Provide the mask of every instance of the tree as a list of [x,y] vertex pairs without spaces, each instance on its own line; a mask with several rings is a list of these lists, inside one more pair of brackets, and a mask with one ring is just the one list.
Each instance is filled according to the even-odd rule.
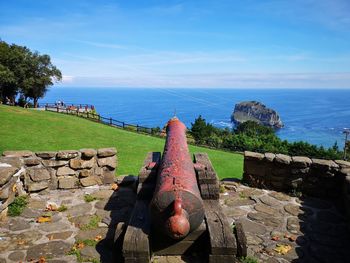
[[5,42],[0,40],[0,94],[3,101],[7,98],[14,104],[16,95],[20,92],[26,99],[29,98],[33,99],[35,108],[37,105],[38,99],[44,96],[49,86],[53,85],[54,81],[58,81],[61,80],[62,76],[61,72],[52,64],[49,55],[41,55],[37,52],[30,51],[27,47],[19,46],[14,44],[10,45]]
[[193,137],[198,144],[204,144],[206,141],[214,131],[214,127],[210,124],[207,124],[205,120],[205,118],[204,120],[200,114],[199,116],[195,121],[194,123],[191,123],[191,127],[190,132]]
[[53,85],[54,81],[58,81],[62,79],[62,75],[60,71],[51,63],[51,58],[47,55],[40,55],[37,51],[31,55],[29,66],[29,70],[28,75],[24,83],[23,87],[22,92],[25,98],[29,98],[33,99],[35,109],[38,105],[38,99],[43,97],[47,91],[49,86]]

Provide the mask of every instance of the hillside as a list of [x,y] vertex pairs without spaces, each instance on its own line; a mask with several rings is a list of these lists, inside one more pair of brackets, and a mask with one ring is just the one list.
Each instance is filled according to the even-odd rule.
[[[11,107],[0,105],[0,153],[6,150],[30,150],[35,151],[91,148],[116,147],[118,151],[119,164],[117,174],[137,174],[140,167],[147,152],[154,151],[162,151],[164,146],[164,139],[148,136],[113,128],[102,124],[96,123],[80,118],[56,113]],[[207,152],[220,178],[226,178],[230,177],[241,178],[243,169],[243,155],[208,149],[194,146],[190,146],[190,152]]]

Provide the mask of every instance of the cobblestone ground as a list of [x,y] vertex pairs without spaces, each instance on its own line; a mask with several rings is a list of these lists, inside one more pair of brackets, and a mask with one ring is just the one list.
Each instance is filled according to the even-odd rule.
[[[78,190],[50,191],[44,194],[31,194],[27,207],[20,217],[9,217],[7,221],[0,224],[0,263],[7,262],[37,262],[44,259],[48,262],[77,262],[81,260],[92,262],[112,262],[112,248],[115,229],[119,222],[126,221],[129,216],[135,200],[135,195],[131,187],[122,187],[115,191],[105,187],[92,188]],[[228,192],[221,194],[221,202],[230,222],[234,224],[238,219],[242,224],[247,234],[248,254],[256,258],[261,262],[346,262],[350,257],[350,236],[343,217],[337,211],[333,203],[313,198],[294,198],[278,192],[250,188],[234,182],[226,182],[225,187]],[[155,262],[191,262],[193,260],[179,257],[156,257]],[[59,207],[66,206],[67,211],[45,211],[49,204]],[[290,245],[290,250],[284,255],[278,253],[279,245]],[[37,223],[38,218],[44,216],[50,216],[51,222]],[[87,202],[83,196],[89,194],[91,202]]]
[[234,182],[225,182],[226,193],[221,194],[221,203],[227,216],[232,224],[240,220],[247,235],[248,255],[257,259],[261,262],[308,262],[312,263],[321,262],[327,263],[340,262],[338,263],[350,262],[350,236],[345,219],[338,211],[332,202],[315,198],[302,198],[292,197],[279,192],[250,188]]

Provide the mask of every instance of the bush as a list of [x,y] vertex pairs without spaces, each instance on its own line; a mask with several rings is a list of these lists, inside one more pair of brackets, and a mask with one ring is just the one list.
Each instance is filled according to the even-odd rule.
[[19,216],[23,211],[27,205],[28,203],[27,196],[18,196],[20,197],[16,197],[12,203],[8,206],[8,215],[13,217],[15,216]]

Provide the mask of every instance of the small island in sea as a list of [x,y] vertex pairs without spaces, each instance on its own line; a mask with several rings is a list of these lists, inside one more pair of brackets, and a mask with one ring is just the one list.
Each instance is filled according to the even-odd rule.
[[271,127],[276,128],[281,128],[284,126],[278,113],[274,110],[267,107],[260,102],[254,101],[245,101],[239,103],[235,105],[234,111],[231,116],[231,121],[237,125],[241,123],[245,122],[249,120],[254,121],[262,125]]

